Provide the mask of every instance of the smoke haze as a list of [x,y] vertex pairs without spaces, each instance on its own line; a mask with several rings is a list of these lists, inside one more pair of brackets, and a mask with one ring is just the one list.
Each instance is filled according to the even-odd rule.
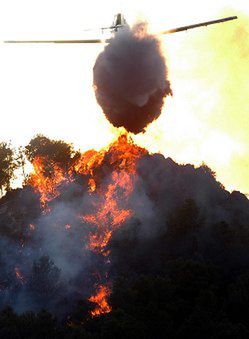
[[[196,169],[191,165],[179,165],[169,158],[165,159],[162,155],[156,154],[151,155],[135,145],[120,141],[107,151],[101,161],[93,169],[93,174],[96,179],[96,191],[90,193],[87,184],[90,175],[78,173],[71,182],[59,184],[57,188],[59,195],[49,202],[49,211],[45,213],[40,206],[39,193],[29,186],[9,193],[0,201],[0,242],[1,246],[0,257],[1,270],[0,279],[0,308],[10,304],[19,313],[30,310],[38,311],[44,307],[60,318],[69,316],[79,300],[87,300],[94,291],[96,284],[108,282],[121,268],[119,262],[127,254],[122,248],[128,239],[137,239],[132,250],[136,258],[145,255],[143,262],[147,262],[146,255],[142,254],[148,243],[160,238],[161,234],[170,234],[179,232],[179,227],[185,228],[186,235],[184,245],[174,243],[174,253],[181,255],[192,246],[193,238],[198,242],[200,254],[204,260],[216,261],[216,254],[220,247],[219,239],[213,238],[214,226],[221,222],[226,223],[228,228],[244,237],[244,232],[248,231],[249,203],[245,196],[238,192],[229,193],[215,179],[211,170],[205,166]],[[115,223],[115,219],[125,212],[131,213],[113,232],[112,239],[108,240],[105,247],[108,258],[100,252],[89,249],[89,236],[96,234],[95,240],[99,240]],[[236,268],[243,264],[249,265],[248,250],[245,254],[238,243],[236,251],[229,254],[232,259],[227,260],[226,265]],[[128,168],[136,156],[136,168]],[[127,195],[126,187],[132,185],[131,192]],[[152,268],[157,266],[155,256]],[[101,217],[105,212],[104,225]],[[142,266],[138,269],[143,270],[148,266]],[[212,252],[208,251],[212,242]],[[127,267],[130,276],[132,271]],[[86,220],[85,215],[91,215]],[[123,183],[123,179],[129,180]]]

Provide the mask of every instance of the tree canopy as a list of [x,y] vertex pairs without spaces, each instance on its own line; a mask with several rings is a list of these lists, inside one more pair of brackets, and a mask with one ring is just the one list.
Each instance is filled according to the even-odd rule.
[[14,173],[18,166],[17,162],[16,161],[15,153],[10,143],[2,142],[0,144],[0,191],[2,195],[4,191],[8,191],[10,188],[11,182],[14,177]]
[[25,152],[27,159],[31,162],[37,157],[43,157],[48,158],[49,162],[53,162],[59,164],[63,168],[67,169],[71,165],[73,156],[75,155],[72,145],[60,140],[53,140],[46,137],[39,134],[33,138],[25,148]]

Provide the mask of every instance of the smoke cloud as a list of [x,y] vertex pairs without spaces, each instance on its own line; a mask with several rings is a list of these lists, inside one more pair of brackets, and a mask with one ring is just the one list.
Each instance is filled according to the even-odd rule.
[[117,33],[97,59],[93,70],[94,76],[94,84],[96,99],[102,108],[107,119],[116,127],[125,127],[127,131],[132,132],[136,134],[144,131],[145,127],[160,116],[161,111],[165,97],[172,94],[169,81],[167,79],[167,69],[165,61],[160,49],[160,43],[155,36],[147,34],[145,23],[141,23],[134,26],[132,29],[128,28],[124,29]]

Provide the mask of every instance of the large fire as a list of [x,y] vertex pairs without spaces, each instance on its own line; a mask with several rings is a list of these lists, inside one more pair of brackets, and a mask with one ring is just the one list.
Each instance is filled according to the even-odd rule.
[[[39,157],[35,158],[33,164],[34,170],[30,177],[30,183],[39,194],[42,208],[46,214],[51,212],[50,202],[55,199],[60,195],[60,185],[63,183],[71,183],[74,179],[74,173],[88,177],[88,193],[91,198],[92,210],[88,215],[83,212],[77,218],[89,226],[89,234],[87,244],[87,249],[92,252],[103,257],[104,261],[104,274],[99,272],[94,273],[99,277],[97,286],[94,293],[89,297],[89,301],[97,305],[91,312],[92,316],[108,313],[112,310],[108,302],[111,291],[108,273],[108,264],[110,261],[110,253],[108,246],[114,232],[121,227],[133,214],[132,207],[129,199],[134,189],[134,185],[137,179],[136,168],[137,162],[143,155],[148,154],[146,150],[134,144],[131,138],[124,132],[108,147],[99,151],[90,150],[82,154],[78,160],[73,165],[67,173],[57,164],[49,164],[49,172],[47,169],[47,159]],[[65,228],[70,229],[72,225],[66,225]]]
[[[29,183],[40,193],[40,200],[42,207],[46,210],[48,203],[54,199],[59,196],[58,186],[64,181],[66,180],[65,174],[61,168],[56,164],[49,164],[47,157],[36,157],[32,163],[34,170],[30,177]],[[50,167],[48,170],[48,162]]]
[[91,311],[91,315],[93,316],[97,316],[97,315],[109,313],[111,310],[111,308],[108,302],[108,298],[110,294],[110,290],[107,286],[101,285],[99,285],[97,289],[96,294],[90,297],[89,300],[90,301],[96,304],[96,307]]

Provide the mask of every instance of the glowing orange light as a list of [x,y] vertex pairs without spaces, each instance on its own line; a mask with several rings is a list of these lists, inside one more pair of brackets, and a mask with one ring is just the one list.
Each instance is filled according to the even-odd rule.
[[25,282],[25,280],[19,268],[17,267],[15,267],[15,273],[16,277],[21,284],[24,284]]
[[[129,199],[133,191],[137,176],[136,172],[137,162],[143,155],[147,154],[146,150],[134,144],[132,140],[127,134],[122,132],[115,141],[106,148],[98,152],[93,150],[88,151],[82,154],[69,171],[67,174],[56,164],[49,164],[49,173],[46,172],[47,158],[36,157],[33,163],[34,171],[31,175],[29,182],[40,195],[40,200],[43,207],[47,211],[49,207],[48,203],[60,195],[60,191],[59,186],[63,183],[73,180],[73,173],[90,177],[88,178],[88,189],[89,193],[93,198],[93,212],[87,215],[81,214],[80,219],[89,224],[90,229],[87,248],[96,254],[104,256],[106,264],[110,262],[108,245],[113,234],[113,232],[120,228],[133,214],[132,207],[129,203]],[[97,286],[95,294],[88,299],[92,302],[96,304],[95,310],[91,312],[92,316],[103,314],[111,311],[111,307],[108,303],[108,298],[111,292],[109,287],[102,283]],[[65,224],[65,230],[70,230],[71,224]],[[100,278],[98,279],[101,283],[101,274],[96,273]],[[107,271],[104,279],[109,277]],[[105,180],[101,180],[104,176]]]
[[98,305],[91,311],[91,314],[93,317],[96,316],[103,314],[107,314],[107,313],[111,312],[111,308],[109,304],[108,303],[108,299],[110,295],[110,290],[107,286],[101,285],[99,285],[96,294],[90,297],[88,300]]

